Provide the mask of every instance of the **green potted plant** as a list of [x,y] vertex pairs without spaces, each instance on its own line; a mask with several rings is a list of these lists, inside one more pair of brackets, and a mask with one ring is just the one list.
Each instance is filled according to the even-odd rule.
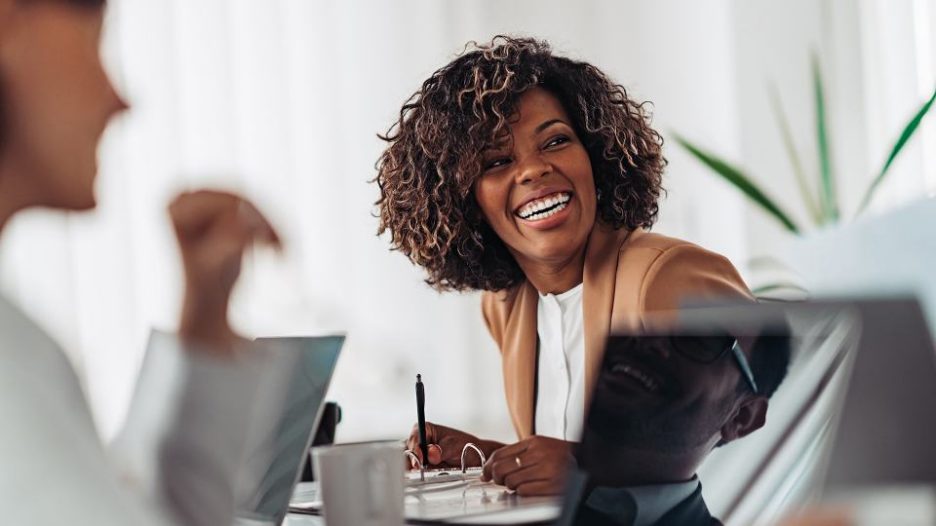
[[[835,224],[845,219],[836,190],[836,179],[832,169],[823,80],[817,60],[813,56],[812,63],[813,92],[815,104],[815,124],[819,165],[817,177],[809,177],[800,160],[778,92],[772,87],[770,91],[771,103],[803,204],[808,212],[812,228]],[[746,171],[678,134],[674,134],[674,140],[694,157],[735,188],[793,235],[800,235],[810,228],[803,228],[782,206],[765,192]],[[933,105],[936,95],[936,91],[915,113],[905,126],[893,145],[881,168],[865,191],[857,209],[850,217],[854,218],[863,213],[886,178],[893,163],[917,130],[921,122]],[[793,282],[769,283],[756,287],[754,292],[758,295],[782,289],[803,289]]]

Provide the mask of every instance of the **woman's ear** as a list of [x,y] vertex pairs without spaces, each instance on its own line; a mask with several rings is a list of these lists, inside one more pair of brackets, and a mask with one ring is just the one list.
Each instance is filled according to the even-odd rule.
[[727,422],[724,423],[721,429],[722,438],[718,445],[726,444],[743,437],[763,427],[766,421],[766,415],[768,407],[768,399],[763,396],[751,396],[745,398],[739,405],[731,415]]

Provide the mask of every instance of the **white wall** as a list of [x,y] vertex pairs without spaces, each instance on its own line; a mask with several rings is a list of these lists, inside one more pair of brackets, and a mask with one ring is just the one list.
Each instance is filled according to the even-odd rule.
[[[836,189],[843,203],[842,212],[845,217],[852,215],[869,174],[867,148],[862,132],[865,128],[863,105],[864,94],[860,68],[860,42],[856,3],[831,0],[793,0],[782,2],[754,0],[733,2],[732,29],[734,33],[738,98],[736,102],[741,127],[740,156],[734,159],[791,217],[804,230],[816,229],[801,196],[770,99],[770,88],[774,86],[783,106],[804,171],[811,184],[811,193],[818,203],[819,162],[814,93],[811,71],[811,55],[816,57],[825,83],[827,123]],[[748,206],[744,215],[749,227],[746,241],[751,257],[772,256],[791,236],[780,224],[756,207]],[[777,274],[761,276],[754,272],[753,281],[771,281]]]

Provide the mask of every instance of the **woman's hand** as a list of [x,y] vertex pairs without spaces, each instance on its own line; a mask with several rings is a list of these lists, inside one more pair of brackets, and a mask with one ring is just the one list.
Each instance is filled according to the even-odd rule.
[[555,495],[563,492],[565,484],[566,475],[575,464],[572,452],[574,443],[548,437],[532,436],[519,442],[496,450],[487,461],[483,469],[482,480],[491,481],[514,490],[521,496],[546,495]]
[[[429,466],[441,468],[461,468],[461,453],[466,443],[475,443],[486,455],[503,445],[496,442],[484,440],[467,433],[458,430],[427,422],[426,427],[426,435],[429,457]],[[406,443],[406,448],[410,450],[422,461],[422,455],[419,445],[418,423],[413,429]],[[479,467],[481,463],[477,453],[473,451],[466,455],[466,467]],[[419,465],[411,465],[413,469],[418,469]]]
[[180,246],[184,269],[185,291],[179,332],[182,338],[202,344],[209,348],[224,352],[229,349],[236,336],[228,324],[227,314],[230,295],[240,273],[243,254],[253,243],[260,242],[280,247],[280,239],[268,222],[251,203],[236,195],[224,192],[204,190],[180,194],[169,206],[169,213]]

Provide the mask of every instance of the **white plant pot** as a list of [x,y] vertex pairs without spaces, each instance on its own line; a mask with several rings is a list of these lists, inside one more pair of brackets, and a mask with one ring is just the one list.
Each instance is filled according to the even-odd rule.
[[891,297],[912,295],[919,298],[929,319],[931,329],[936,327],[936,199],[925,199],[881,215],[864,217],[850,224],[835,226],[791,240],[781,259],[794,270],[813,298]]

